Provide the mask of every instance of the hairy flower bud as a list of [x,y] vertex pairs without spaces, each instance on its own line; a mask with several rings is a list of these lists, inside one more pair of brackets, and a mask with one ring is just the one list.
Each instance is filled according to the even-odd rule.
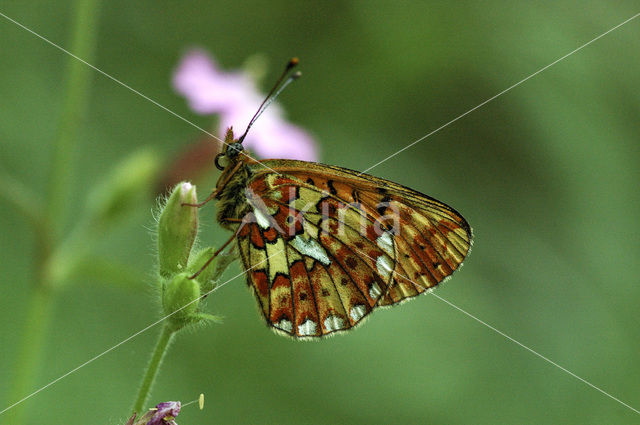
[[178,329],[189,323],[191,318],[198,312],[199,306],[199,298],[201,294],[199,282],[195,279],[190,279],[190,274],[186,273],[182,273],[175,275],[165,286],[163,296],[163,307],[165,315],[170,315],[169,319]]
[[195,206],[182,205],[186,203],[192,204],[197,202],[196,187],[187,182],[177,184],[162,210],[158,220],[158,250],[159,272],[162,277],[169,277],[184,270],[187,265],[190,253],[197,234],[198,220],[198,212]]

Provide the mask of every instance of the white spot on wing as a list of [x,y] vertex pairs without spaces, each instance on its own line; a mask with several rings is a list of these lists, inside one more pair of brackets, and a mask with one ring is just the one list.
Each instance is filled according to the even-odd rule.
[[335,331],[338,330],[343,329],[345,328],[345,324],[344,320],[340,317],[335,315],[330,315],[325,319],[324,324],[325,329],[329,332]]
[[381,290],[377,283],[375,281],[371,283],[371,287],[369,289],[369,296],[373,299],[377,299],[381,294]]
[[298,326],[298,334],[301,335],[306,336],[315,335],[316,333],[317,324],[313,321],[309,319],[308,319]]
[[264,229],[271,227],[271,223],[268,217],[258,208],[254,207],[253,211],[256,218],[257,224]]
[[377,258],[376,263],[376,268],[380,275],[384,277],[387,281],[390,279],[393,268],[390,258],[385,255],[382,255]]
[[330,265],[331,263],[327,253],[323,247],[314,239],[306,239],[299,235],[290,242],[290,245],[302,254],[310,257],[320,262],[325,265]]
[[386,231],[381,235],[376,240],[377,245],[386,253],[391,257],[394,257],[394,245],[393,236],[390,232]]
[[292,322],[286,319],[282,319],[277,323],[276,322],[275,327],[290,333],[292,332]]
[[349,315],[354,321],[355,322],[359,321],[365,314],[366,313],[366,309],[364,305],[363,304],[359,304],[352,307],[351,307]]

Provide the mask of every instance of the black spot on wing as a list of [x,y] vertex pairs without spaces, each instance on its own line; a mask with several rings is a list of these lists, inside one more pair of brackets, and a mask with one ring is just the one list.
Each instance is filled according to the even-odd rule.
[[334,181],[332,180],[328,180],[327,183],[327,185],[329,189],[331,195],[337,195],[337,191],[334,186]]

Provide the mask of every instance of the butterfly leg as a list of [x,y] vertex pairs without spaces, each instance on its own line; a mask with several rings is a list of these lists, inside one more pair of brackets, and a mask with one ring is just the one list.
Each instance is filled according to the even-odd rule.
[[229,172],[224,180],[220,183],[219,183],[217,188],[213,191],[211,193],[205,200],[199,203],[191,204],[193,203],[182,203],[181,206],[187,206],[196,207],[200,208],[213,199],[217,197],[217,196],[224,188],[231,179],[236,172],[240,169],[243,164],[242,162],[238,162],[233,169]]
[[203,201],[199,203],[181,203],[181,206],[185,206],[196,207],[200,208],[210,201],[216,197],[219,192],[219,190],[215,189],[217,190],[212,191],[210,195]]
[[197,277],[227,246],[236,238],[240,231],[247,222],[247,221],[241,219],[231,218],[226,218],[225,221],[233,222],[237,222],[241,223],[229,239],[216,251],[214,253],[198,271],[188,278],[193,279]]

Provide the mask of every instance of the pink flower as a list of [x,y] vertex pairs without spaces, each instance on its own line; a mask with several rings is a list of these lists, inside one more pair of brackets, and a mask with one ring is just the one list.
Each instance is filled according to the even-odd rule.
[[[259,93],[253,82],[245,72],[222,72],[213,60],[202,50],[194,50],[187,53],[183,58],[174,74],[173,85],[176,91],[186,97],[191,109],[200,115],[218,114],[220,118],[219,134],[224,134],[229,126],[234,126],[236,138],[240,136],[265,97]],[[314,141],[303,129],[288,122],[283,118],[283,112],[277,104],[272,103],[254,124],[243,143],[246,148],[250,149],[262,158],[284,158],[317,161],[317,151]]]
[[126,423],[126,425],[177,425],[174,419],[180,414],[181,404],[179,401],[170,401],[168,402],[159,403],[155,408],[148,411],[142,416],[136,420],[137,416],[136,412],[130,417]]
[[146,425],[177,425],[174,419],[180,413],[181,405],[179,401],[162,402],[156,406],[156,410]]

